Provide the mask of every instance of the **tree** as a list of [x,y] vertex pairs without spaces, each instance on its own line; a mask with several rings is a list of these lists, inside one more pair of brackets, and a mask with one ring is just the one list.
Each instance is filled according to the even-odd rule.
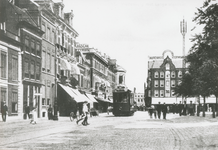
[[[204,2],[202,7],[198,8],[193,21],[198,25],[203,27],[202,33],[194,35],[193,40],[192,38],[193,45],[190,50],[185,60],[190,64],[188,68],[191,80],[190,82],[188,76],[183,78],[183,83],[177,87],[178,91],[180,87],[180,94],[187,96],[193,95],[197,96],[201,95],[204,99],[204,109],[205,107],[205,97],[212,95],[218,96],[218,6],[216,3],[212,3],[211,0],[208,0]],[[186,90],[182,91],[183,87],[190,88],[191,86],[191,95]],[[205,112],[203,108],[203,116],[205,116]],[[190,85],[186,82],[189,82],[193,85]]]

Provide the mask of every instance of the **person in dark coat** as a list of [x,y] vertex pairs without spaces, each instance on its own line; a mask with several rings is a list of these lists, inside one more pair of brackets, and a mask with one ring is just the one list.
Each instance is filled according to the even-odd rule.
[[183,115],[186,116],[187,114],[187,105],[185,100],[184,102],[184,103],[183,107],[184,105],[183,110]]
[[48,120],[51,120],[53,115],[52,114],[52,108],[50,103],[48,110]]
[[30,107],[28,106],[26,106],[25,109],[26,117],[27,115],[29,120],[30,118]]
[[158,104],[156,107],[157,112],[158,116],[158,119],[160,119],[161,115],[162,108],[160,107],[162,107],[159,101]]
[[2,106],[1,107],[2,118],[3,122],[6,122],[6,117],[8,110],[8,108],[5,101],[4,101]]
[[194,116],[194,106],[192,102],[193,101],[190,101],[189,110],[189,114],[190,116]]
[[166,119],[167,107],[165,103],[164,103],[162,107],[163,117],[163,119]]
[[179,114],[181,117],[183,109],[183,103],[182,105],[181,100],[178,106]]
[[173,103],[172,107],[172,111],[174,115],[176,112],[176,107],[175,103]]

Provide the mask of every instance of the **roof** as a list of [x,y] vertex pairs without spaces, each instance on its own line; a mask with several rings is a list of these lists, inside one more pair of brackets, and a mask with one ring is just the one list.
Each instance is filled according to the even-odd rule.
[[33,19],[30,15],[29,15],[26,9],[22,9],[12,4],[10,4],[11,6],[14,10],[19,16],[19,21],[23,21],[27,22],[32,25],[36,27],[37,27],[36,21],[35,23]]
[[[155,68],[160,68],[161,64],[162,65],[164,61],[163,57],[162,59],[157,59],[149,60],[148,63],[148,69]],[[173,64],[174,64],[175,68],[183,68],[183,59],[179,58],[175,58],[171,59]]]

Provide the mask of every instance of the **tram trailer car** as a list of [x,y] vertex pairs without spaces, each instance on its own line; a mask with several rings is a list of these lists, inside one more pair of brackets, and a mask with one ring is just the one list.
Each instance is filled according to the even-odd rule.
[[133,95],[134,96],[132,92],[126,88],[124,87],[120,87],[116,88],[113,92],[113,115],[116,116],[130,116],[134,115],[134,113],[136,110],[134,106],[134,99]]

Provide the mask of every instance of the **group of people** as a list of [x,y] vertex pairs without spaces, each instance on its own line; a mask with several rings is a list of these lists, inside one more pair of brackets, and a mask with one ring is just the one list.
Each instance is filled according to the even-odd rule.
[[[172,109],[171,109],[173,113],[173,114],[178,113],[179,113],[180,116],[184,115],[185,116],[187,115],[194,116],[195,111],[195,107],[193,103],[192,102],[191,100],[190,103],[191,104],[187,104],[185,100],[183,105],[181,102],[180,100],[180,102],[177,106],[175,103],[172,105]],[[154,113],[154,117],[157,118],[157,115],[159,120],[161,117],[161,111],[163,115],[163,119],[166,119],[166,116],[169,111],[169,105],[168,107],[165,103],[161,104],[160,101],[158,104],[154,106],[153,104],[152,106],[148,108],[148,111],[151,119]]]
[[161,113],[162,111],[163,119],[166,119],[166,115],[168,110],[166,105],[164,102],[162,106],[160,103],[159,101],[159,104],[155,106],[153,104],[148,110],[150,117],[151,119],[154,113],[155,120],[156,119],[158,115],[158,119],[161,119]]

